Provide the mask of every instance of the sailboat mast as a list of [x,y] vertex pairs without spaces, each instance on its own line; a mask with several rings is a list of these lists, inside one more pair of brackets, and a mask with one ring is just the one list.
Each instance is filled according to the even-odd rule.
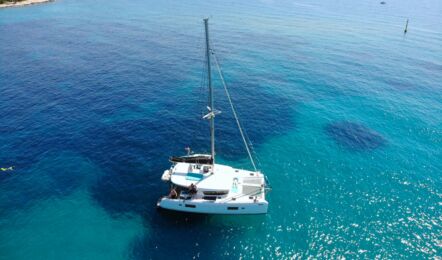
[[204,21],[205,26],[206,48],[207,67],[208,73],[208,77],[209,99],[209,103],[210,111],[208,112],[212,113],[211,117],[210,118],[210,124],[211,144],[211,154],[213,166],[215,163],[215,137],[214,120],[215,116],[214,103],[213,92],[211,76],[211,72],[210,51],[209,37],[208,24],[208,18],[205,18]]

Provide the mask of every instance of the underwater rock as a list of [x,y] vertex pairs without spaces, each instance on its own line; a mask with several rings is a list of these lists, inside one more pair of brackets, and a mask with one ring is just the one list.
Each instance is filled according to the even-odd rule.
[[[81,136],[83,145],[76,148],[85,157],[89,158],[105,172],[90,189],[91,196],[113,216],[129,213],[133,213],[145,215],[151,211],[158,198],[167,191],[167,187],[160,180],[161,175],[165,169],[171,167],[167,157],[186,153],[184,147],[191,147],[193,151],[204,152],[208,150],[210,143],[207,123],[202,121],[196,110],[194,114],[191,107],[184,107],[171,99],[166,99],[150,117],[141,119],[132,119],[123,121],[111,120],[104,124],[96,125],[85,130]],[[239,101],[248,100],[247,107],[239,107],[238,111],[239,115],[247,115],[247,111],[253,111],[253,116],[244,116],[242,123],[255,148],[273,136],[287,132],[294,128],[294,123],[292,119],[292,109],[287,98],[263,93],[253,96],[251,91],[236,93]],[[243,160],[247,155],[233,117],[229,111],[227,100],[220,97],[217,101],[224,109],[223,114],[217,117],[216,148],[218,156],[228,160]],[[273,106],[273,100],[282,107],[276,117]],[[246,88],[256,87],[247,84]]]
[[350,150],[358,150],[358,151],[375,149],[386,144],[386,141],[379,133],[360,124],[347,121],[338,121],[340,122],[329,123],[325,128],[326,133],[331,137],[339,144]]

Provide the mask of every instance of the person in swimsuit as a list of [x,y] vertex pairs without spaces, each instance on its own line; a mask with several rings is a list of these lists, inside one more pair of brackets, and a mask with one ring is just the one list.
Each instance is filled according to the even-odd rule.
[[192,183],[189,188],[189,194],[192,195],[196,194],[197,192],[197,190],[196,185],[195,185]]
[[4,167],[0,168],[1,171],[12,171],[14,166],[13,166],[6,168]]

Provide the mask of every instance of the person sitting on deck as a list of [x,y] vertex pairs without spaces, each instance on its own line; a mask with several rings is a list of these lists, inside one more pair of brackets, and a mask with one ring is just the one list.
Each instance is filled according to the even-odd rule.
[[196,185],[195,185],[192,183],[189,188],[189,194],[192,195],[196,194],[197,192],[197,190]]
[[172,188],[169,194],[169,198],[174,199],[175,199],[179,196],[178,195],[175,189],[173,188]]

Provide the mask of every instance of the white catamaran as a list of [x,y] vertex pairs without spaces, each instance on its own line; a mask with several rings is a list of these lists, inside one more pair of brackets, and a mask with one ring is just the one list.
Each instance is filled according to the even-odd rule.
[[[162,176],[162,180],[170,184],[170,192],[168,196],[161,197],[158,201],[157,206],[165,209],[177,211],[196,213],[215,214],[267,214],[268,206],[265,196],[268,189],[267,180],[262,172],[258,171],[236,113],[216,57],[210,46],[209,40],[208,19],[204,19],[206,43],[206,57],[207,61],[209,98],[208,113],[202,118],[210,121],[211,145],[211,154],[191,154],[189,148],[187,156],[173,157],[169,158],[172,163],[171,168],[165,171]],[[215,116],[221,112],[214,109],[214,102],[211,78],[211,55],[216,65],[234,116],[244,143],[248,154],[254,169],[253,171],[233,168],[229,166],[215,163]]]

